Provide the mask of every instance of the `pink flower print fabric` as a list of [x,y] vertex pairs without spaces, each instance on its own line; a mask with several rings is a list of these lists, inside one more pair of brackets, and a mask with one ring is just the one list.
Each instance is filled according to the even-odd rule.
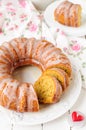
[[22,8],[25,8],[27,4],[26,0],[19,0],[19,4],[20,4]]
[[78,52],[76,51],[80,51],[80,45],[79,44],[75,44],[71,46],[72,50]]
[[28,27],[29,31],[34,32],[37,30],[37,25],[31,21],[28,23]]
[[37,38],[40,38],[41,36],[41,21],[38,16],[39,14],[38,12],[34,7],[31,2],[27,2],[26,0],[14,0],[16,1],[8,0],[1,0],[0,3],[0,44],[5,41],[9,40],[15,37],[25,36],[26,37],[33,37],[33,36]]

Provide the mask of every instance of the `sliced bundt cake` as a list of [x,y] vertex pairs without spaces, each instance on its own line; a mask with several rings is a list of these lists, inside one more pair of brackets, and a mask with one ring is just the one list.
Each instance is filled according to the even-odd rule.
[[52,68],[50,69],[46,69],[48,70],[44,71],[43,75],[47,75],[55,77],[61,84],[63,91],[68,87],[69,83],[69,78],[65,71],[61,69],[57,68]]
[[37,94],[39,102],[44,103],[53,103],[58,102],[62,94],[62,88],[60,84],[55,77],[44,75],[43,75],[35,82],[34,87],[34,88]]
[[[70,78],[71,74],[71,69],[70,62],[66,55],[62,53],[61,53],[58,55],[54,54],[51,58],[46,61],[45,64],[46,69],[55,68],[59,68],[63,70],[67,73]],[[47,57],[47,56],[46,55],[46,57]]]
[[[63,53],[61,49],[57,48],[51,43],[49,41],[43,40],[38,40],[34,38],[15,38],[11,40],[11,41],[3,43],[0,47],[0,105],[1,105],[6,108],[19,112],[38,111],[39,109],[39,103],[40,102],[43,103],[54,103],[58,101],[59,101],[63,91],[64,90],[66,89],[69,83],[68,78],[69,80],[72,72],[71,65],[71,64],[67,56],[64,54]],[[25,66],[23,65],[33,65],[38,67],[42,70],[43,74],[42,75],[34,84],[34,85],[30,83],[21,82],[15,79],[12,74],[15,69],[21,66]],[[50,69],[51,70],[46,70],[46,69]],[[38,103],[38,97],[39,99],[39,101]]]
[[81,24],[81,14],[82,10],[81,5],[72,3],[73,2],[68,1],[64,1],[60,3],[57,7],[54,12],[54,17],[56,22],[57,21],[62,24],[65,25],[75,27],[79,27]]

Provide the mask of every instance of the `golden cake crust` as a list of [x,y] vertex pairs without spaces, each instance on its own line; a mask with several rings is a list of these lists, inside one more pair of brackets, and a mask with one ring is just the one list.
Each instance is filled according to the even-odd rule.
[[75,27],[79,27],[81,24],[81,13],[82,9],[80,5],[79,4],[75,4],[69,1],[63,1],[65,2],[61,2],[56,9],[55,8],[54,15],[55,21],[57,21],[62,24],[65,25]]
[[[70,77],[72,71],[70,62],[66,55],[60,50],[62,49],[57,48],[51,43],[45,40],[38,40],[34,38],[15,38],[8,42],[3,43],[0,47],[0,105],[4,106],[6,108],[20,112],[31,111],[38,111],[39,109],[39,105],[38,96],[34,89],[34,85],[30,83],[19,82],[19,81],[13,78],[12,74],[15,69],[21,66],[28,65],[33,65],[39,67],[42,71],[42,72],[46,71],[46,69],[50,68],[52,69],[57,68],[60,70],[61,68],[61,72],[66,71],[64,72],[66,76],[63,76],[66,81],[68,80],[67,77]],[[47,81],[50,79],[51,80],[53,88],[55,89],[54,93],[51,94],[53,95],[52,98],[51,103],[56,102],[59,100],[62,94],[62,85],[54,75],[53,77],[50,75],[46,75],[49,79],[47,79]],[[65,87],[65,85],[64,84],[64,89],[66,89],[68,85],[67,82]],[[44,78],[45,80],[46,81],[46,78]],[[49,103],[48,100],[47,103]]]
[[44,71],[43,75],[49,75],[56,78],[60,83],[62,87],[62,89],[64,92],[69,85],[69,77],[64,70],[57,68],[52,68],[50,69],[46,69],[48,70]]

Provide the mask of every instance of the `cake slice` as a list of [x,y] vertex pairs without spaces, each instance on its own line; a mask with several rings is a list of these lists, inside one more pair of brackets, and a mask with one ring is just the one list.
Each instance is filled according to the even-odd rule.
[[65,25],[75,27],[79,27],[81,24],[81,15],[82,9],[80,5],[78,4],[73,3],[69,1],[63,1],[65,2],[61,2],[57,7],[54,12],[54,17],[55,21],[57,21],[62,24]]
[[61,84],[62,88],[62,89],[64,92],[67,87],[68,87],[69,83],[69,78],[65,71],[61,69],[57,68],[53,68],[49,69],[45,71],[44,71],[43,75],[47,75],[55,77]]
[[46,103],[44,104],[48,103],[46,104],[50,103],[48,104],[58,102],[60,100],[62,93],[62,88],[60,84],[57,80],[57,79],[51,76],[43,75],[35,82],[34,87],[34,88],[37,94],[39,102],[42,103]]
[[71,64],[69,60],[66,56],[67,55],[61,54],[50,58],[46,63],[45,67],[46,69],[55,68],[59,68],[63,70],[67,73],[70,78],[71,76]]

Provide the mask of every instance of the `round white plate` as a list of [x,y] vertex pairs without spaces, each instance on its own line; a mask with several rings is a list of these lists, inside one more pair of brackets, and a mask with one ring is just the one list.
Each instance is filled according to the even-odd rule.
[[85,9],[82,9],[82,19],[81,26],[79,27],[71,27],[63,25],[58,22],[54,20],[54,11],[58,5],[62,2],[63,2],[63,0],[59,0],[57,1],[56,1],[49,5],[46,9],[44,13],[44,18],[46,22],[48,25],[48,26],[52,27],[59,28],[65,32],[65,33],[69,35],[80,36],[86,35],[86,12],[85,14],[83,10]]
[[[75,65],[73,65],[72,68],[73,68],[72,79],[69,87],[67,91],[63,94],[61,99],[58,103],[54,104],[41,106],[40,111],[38,112],[31,112],[23,113],[19,113],[12,111],[6,109],[2,107],[0,107],[0,109],[4,114],[8,118],[7,121],[18,124],[23,125],[34,125],[44,123],[60,117],[61,116],[66,112],[74,105],[78,98],[80,94],[82,84],[81,80],[81,76],[80,75],[79,70],[77,70]],[[18,75],[20,75],[20,78],[25,81],[32,82],[33,82],[40,76],[41,72],[38,68],[34,67],[26,67],[23,69],[21,68],[17,70],[15,74],[13,75],[18,77],[16,78],[20,80]],[[74,63],[74,61],[71,62]]]

